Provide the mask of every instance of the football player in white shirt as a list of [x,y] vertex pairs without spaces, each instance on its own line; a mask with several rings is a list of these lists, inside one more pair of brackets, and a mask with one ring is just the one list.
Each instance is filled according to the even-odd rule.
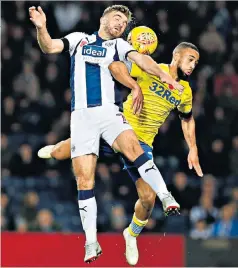
[[[131,12],[126,6],[116,5],[106,8],[101,18],[99,31],[91,35],[79,32],[70,34],[61,39],[51,39],[46,27],[46,16],[41,7],[33,7],[29,8],[30,19],[36,27],[39,46],[44,53],[60,53],[64,51],[69,51],[71,58],[71,79],[70,83],[72,92],[71,110],[71,155],[74,173],[77,181],[79,210],[84,231],[86,236],[85,253],[84,262],[92,262],[103,252],[97,240],[97,229],[96,225],[97,207],[94,195],[94,177],[99,149],[99,141],[101,137],[115,150],[124,154],[126,158],[135,164],[141,176],[153,189],[161,201],[168,198],[168,190],[159,171],[151,159],[150,160],[141,147],[133,130],[125,120],[117,105],[120,101],[120,94],[117,85],[108,68],[113,61],[123,61],[128,59],[134,62],[143,70],[148,73],[159,77],[162,81],[172,85],[175,89],[183,90],[182,86],[160,68],[150,56],[140,54],[124,40],[120,38],[131,19]],[[134,102],[134,110],[139,113],[142,107],[143,97],[140,88],[136,87],[132,92]],[[168,206],[180,208],[171,195]]]

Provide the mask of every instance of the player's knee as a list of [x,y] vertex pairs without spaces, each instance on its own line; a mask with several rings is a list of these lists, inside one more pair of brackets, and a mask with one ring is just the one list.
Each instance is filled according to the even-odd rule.
[[94,179],[91,177],[84,176],[80,175],[82,176],[78,176],[76,177],[77,185],[77,189],[80,190],[89,190],[94,188]]
[[94,186],[94,173],[88,170],[89,169],[84,169],[82,166],[80,167],[77,166],[76,168],[74,165],[74,174],[76,179],[77,185],[77,189],[80,190],[88,190],[93,188]]
[[148,191],[144,191],[140,196],[140,200],[142,204],[142,206],[148,210],[149,211],[153,209],[155,201],[155,198],[156,196],[153,190],[146,190]]
[[60,150],[59,146],[56,146],[59,144],[55,145],[51,153],[51,156],[56,159],[59,160],[60,160]]
[[95,177],[95,171],[97,159],[97,155],[83,155],[85,156],[76,157],[72,159],[72,163],[73,169],[77,184],[78,190],[88,190],[93,189],[94,185]]
[[57,143],[54,147],[51,153],[51,156],[56,159],[58,160],[62,160],[70,158],[70,148],[67,148],[65,145],[65,141],[60,141],[62,142]]
[[74,166],[74,174],[76,179],[77,187],[78,190],[85,190],[92,189],[93,181],[94,181],[92,176],[81,167],[81,168],[77,166]]
[[132,139],[128,141],[127,148],[125,152],[126,157],[131,161],[135,161],[136,159],[137,158],[144,152],[140,145],[138,140],[136,140],[138,139],[133,137]]

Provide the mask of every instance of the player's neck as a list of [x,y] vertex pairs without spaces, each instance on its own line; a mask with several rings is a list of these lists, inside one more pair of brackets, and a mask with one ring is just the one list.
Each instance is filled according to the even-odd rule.
[[177,81],[183,80],[188,81],[188,77],[189,78],[186,74],[185,75],[182,71],[174,61],[173,59],[170,65],[169,63],[169,72],[173,79],[175,79]]
[[177,79],[178,77],[178,68],[174,61],[172,59],[172,61],[169,65],[169,72],[172,77],[172,78]]
[[106,33],[103,29],[100,28],[98,32],[98,36],[104,40],[108,40],[112,39],[111,35]]

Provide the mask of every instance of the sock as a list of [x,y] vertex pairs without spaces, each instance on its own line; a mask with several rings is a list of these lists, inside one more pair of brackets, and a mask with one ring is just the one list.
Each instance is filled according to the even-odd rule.
[[164,194],[168,194],[169,193],[165,183],[162,176],[160,172],[152,160],[150,160],[146,153],[144,153],[138,157],[134,162],[134,164],[137,168],[143,180],[148,183],[155,192],[161,201],[163,200],[164,196]]
[[86,238],[86,243],[88,244],[95,243],[97,240],[97,207],[96,200],[94,195],[94,191],[93,189],[91,190],[78,190],[78,202],[80,215],[83,228],[85,232]]
[[132,220],[128,228],[128,230],[131,236],[136,237],[140,234],[146,224],[147,224],[148,220],[142,221],[137,218],[135,214],[135,212],[132,219]]

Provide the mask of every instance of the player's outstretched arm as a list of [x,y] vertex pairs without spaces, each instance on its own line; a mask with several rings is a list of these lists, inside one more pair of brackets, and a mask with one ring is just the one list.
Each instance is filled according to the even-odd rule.
[[64,48],[64,44],[62,40],[60,39],[52,39],[49,34],[46,27],[46,16],[41,7],[39,6],[37,9],[33,6],[29,8],[29,11],[30,19],[35,26],[36,26],[37,32],[37,39],[40,47],[43,53],[47,53],[51,54],[56,53],[60,53],[62,52]]
[[194,168],[198,176],[202,177],[203,175],[203,173],[199,162],[198,151],[196,143],[195,125],[195,121],[192,115],[190,118],[181,120],[181,124],[184,136],[189,148],[188,160],[188,164],[190,169]]
[[181,85],[176,81],[167,73],[162,70],[159,66],[150,56],[141,54],[135,51],[131,51],[128,55],[127,57],[134,62],[143,70],[148,73],[152,75],[154,75],[160,78],[162,82],[172,85],[175,89],[182,90],[183,90],[183,86]]
[[132,95],[133,101],[132,106],[133,112],[134,114],[138,114],[141,112],[143,105],[143,95],[140,87],[137,83],[130,75],[126,66],[123,62],[117,61],[112,63],[111,63],[108,68],[115,79],[122,84],[132,90]]

